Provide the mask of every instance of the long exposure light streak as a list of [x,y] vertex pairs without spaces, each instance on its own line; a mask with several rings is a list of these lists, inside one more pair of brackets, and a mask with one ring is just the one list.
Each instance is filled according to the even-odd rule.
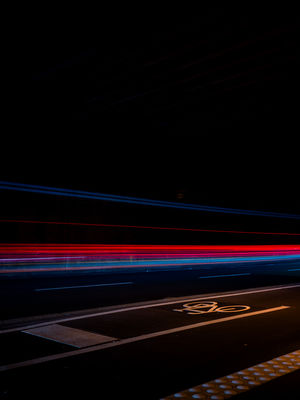
[[77,271],[88,270],[92,271],[129,269],[134,268],[173,268],[180,267],[184,268],[189,266],[245,263],[277,261],[300,260],[300,245],[204,245],[200,246],[186,245],[106,245],[88,244],[82,245],[78,244],[0,244],[0,274],[15,273],[57,271]]
[[199,232],[216,233],[221,233],[242,234],[265,235],[279,235],[300,236],[300,233],[278,232],[270,232],[248,231],[227,230],[207,229],[193,228],[171,227],[148,226],[134,225],[114,224],[92,223],[73,222],[51,221],[27,220],[23,220],[15,219],[17,220],[7,219],[1,219],[0,223],[15,223],[36,224],[77,226],[109,228],[121,228],[128,229],[126,228],[141,229],[162,230],[185,231]]
[[72,197],[77,198],[89,199],[132,204],[152,206],[172,208],[217,213],[236,214],[279,218],[300,219],[300,215],[296,214],[292,214],[272,212],[249,210],[208,206],[194,204],[163,201],[142,198],[122,196],[107,194],[75,190],[56,188],[36,185],[32,185],[2,181],[0,181],[0,189],[7,190],[27,192],[51,195]]

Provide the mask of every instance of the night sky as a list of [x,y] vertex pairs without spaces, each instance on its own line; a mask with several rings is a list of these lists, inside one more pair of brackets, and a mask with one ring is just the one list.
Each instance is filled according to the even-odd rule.
[[[271,10],[203,6],[201,11],[186,13],[176,18],[146,18],[146,12],[132,19],[119,15],[85,15],[67,16],[53,10],[50,14],[45,10],[15,22],[10,38],[7,79],[8,92],[3,121],[1,169],[1,180],[58,187],[209,205],[294,213],[300,213],[299,190],[299,107],[297,81],[299,66],[299,45],[298,41],[299,15],[295,10],[275,8]],[[15,214],[25,217],[34,217],[35,211],[19,208]],[[70,218],[87,216],[77,210]],[[125,221],[140,222],[141,218],[132,216]],[[48,216],[36,210],[37,217]],[[95,210],[91,216],[101,219]],[[170,224],[173,214],[164,221]]]

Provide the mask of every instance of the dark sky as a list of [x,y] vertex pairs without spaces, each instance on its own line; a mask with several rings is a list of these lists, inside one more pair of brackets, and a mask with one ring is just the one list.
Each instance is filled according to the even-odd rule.
[[176,18],[146,18],[146,11],[133,19],[103,13],[97,16],[90,14],[72,16],[44,10],[17,20],[7,37],[12,41],[9,45],[7,81],[8,90],[3,121],[5,133],[2,138],[1,180],[147,197],[212,205],[300,213],[299,198],[299,146],[296,141],[299,134],[299,107],[297,81],[299,66],[298,41],[299,15],[292,9],[274,8],[270,10],[205,6],[201,11],[186,13]]

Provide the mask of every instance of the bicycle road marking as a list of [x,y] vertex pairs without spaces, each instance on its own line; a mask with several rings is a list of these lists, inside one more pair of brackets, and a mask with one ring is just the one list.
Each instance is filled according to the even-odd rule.
[[[21,327],[12,328],[0,330],[0,335],[2,334],[20,331],[37,327],[44,326],[56,323],[60,323],[82,319],[85,319],[100,316],[138,310],[142,309],[160,307],[162,306],[183,303],[187,301],[181,298],[181,300],[167,301],[160,303],[156,303],[144,305],[128,307],[121,309],[106,311],[102,311],[94,313],[72,317],[63,318],[36,324],[25,325]],[[187,295],[186,299],[188,298],[192,301],[200,301],[209,299],[213,299],[230,297],[248,295],[267,292],[281,290],[296,288],[300,287],[300,284],[296,284],[292,285],[279,286],[255,290],[248,290],[243,292],[241,291],[228,293],[224,293],[219,295],[211,295],[191,298]]]
[[226,312],[230,313],[235,312],[243,312],[248,310],[252,307],[245,305],[233,305],[221,306],[219,307],[217,302],[213,301],[209,301],[209,302],[202,303],[196,302],[192,302],[183,304],[181,309],[173,309],[173,311],[180,312],[185,312],[190,315],[201,314],[205,314],[215,312]]
[[290,306],[282,306],[278,307],[263,310],[221,318],[202,322],[194,324],[181,326],[176,328],[155,332],[117,341],[102,344],[67,352],[38,358],[11,364],[0,366],[0,372],[28,366],[35,365],[55,360],[62,359],[74,356],[88,353],[105,349],[119,346],[140,341],[147,340],[166,335],[178,332],[180,332],[197,328],[204,326],[216,324],[233,320],[250,317],[267,313],[274,312],[290,308]]
[[214,399],[226,399],[239,394],[270,381],[278,377],[282,376],[300,369],[300,349],[293,352],[286,354],[263,363],[255,365],[251,367],[211,381],[199,385],[163,398],[160,400],[170,400],[182,398]]

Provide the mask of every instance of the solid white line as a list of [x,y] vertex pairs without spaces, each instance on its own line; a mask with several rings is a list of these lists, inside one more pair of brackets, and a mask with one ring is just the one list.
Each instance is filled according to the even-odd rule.
[[242,314],[222,318],[179,327],[138,336],[114,342],[107,343],[89,347],[64,353],[52,355],[16,363],[5,365],[0,367],[0,372],[9,370],[17,368],[40,364],[49,361],[67,358],[73,356],[84,354],[105,349],[119,346],[140,341],[151,339],[162,336],[174,333],[193,329],[209,325],[216,324],[229,321],[253,316],[277,311],[285,309],[290,308],[289,306],[282,306],[278,307]]
[[230,274],[220,275],[204,276],[198,277],[198,279],[216,278],[227,277],[240,276],[253,275],[250,273],[241,273],[239,274]]
[[34,289],[34,291],[48,291],[59,290],[72,289],[83,288],[92,287],[109,286],[126,285],[133,284],[133,282],[116,282],[116,283],[98,284],[88,285],[70,286],[58,287],[46,288],[42,288]]
[[198,297],[194,297],[188,296],[180,299],[180,300],[161,302],[163,303],[157,303],[138,306],[127,307],[127,308],[99,312],[73,317],[63,318],[37,324],[26,325],[22,327],[13,328],[0,331],[0,334],[9,333],[42,326],[50,325],[50,324],[66,322],[76,320],[89,318],[99,316],[112,314],[133,311],[143,309],[175,304],[187,302],[185,301],[189,300],[198,301],[211,299],[231,297],[238,296],[248,295],[266,292],[272,291],[289,289],[293,288],[300,287],[300,284],[296,284],[294,285],[290,285],[270,288],[253,290],[241,292],[242,291],[232,293],[216,295]]

